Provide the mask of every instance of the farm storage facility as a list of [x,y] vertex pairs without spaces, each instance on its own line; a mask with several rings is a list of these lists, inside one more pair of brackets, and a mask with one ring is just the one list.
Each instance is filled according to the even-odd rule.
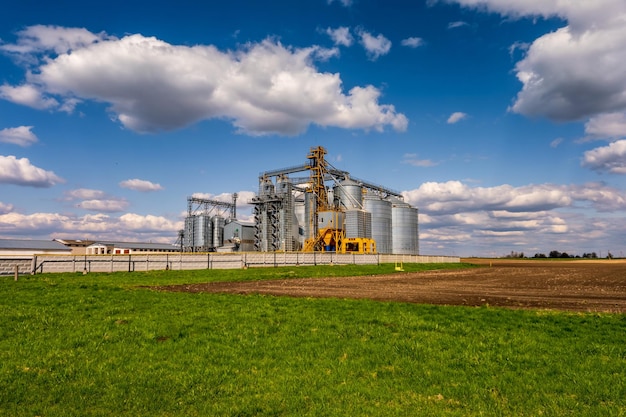
[[[325,160],[326,149],[322,147],[311,148],[305,163],[291,167],[264,171],[259,176],[258,194],[249,202],[253,205],[254,224],[243,224],[236,219],[236,206],[237,194],[232,194],[232,202],[226,202],[192,197],[188,197],[188,210],[184,228],[179,235],[179,244],[183,252],[227,252],[248,251],[271,252],[331,252],[335,253],[419,255],[418,209],[405,202],[401,193],[380,185],[351,176],[348,172],[336,169]],[[309,173],[305,176],[295,176],[299,173]]]

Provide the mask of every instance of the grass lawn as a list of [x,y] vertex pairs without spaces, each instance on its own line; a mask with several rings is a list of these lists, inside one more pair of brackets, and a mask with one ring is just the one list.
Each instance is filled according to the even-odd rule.
[[[241,270],[167,271],[103,274],[44,274],[13,281],[13,277],[0,277],[0,416],[242,416],[265,415],[366,416],[626,416],[626,315],[504,310],[495,308],[449,307],[352,300],[155,292],[140,286],[214,281],[389,273],[395,265],[351,266],[286,267]],[[406,272],[432,266],[404,264]]]

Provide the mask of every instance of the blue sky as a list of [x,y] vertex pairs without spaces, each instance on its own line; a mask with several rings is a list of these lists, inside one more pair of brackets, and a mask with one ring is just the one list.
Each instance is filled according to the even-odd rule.
[[403,192],[406,200],[420,210],[420,245],[421,253],[468,256],[499,256],[515,251],[530,255],[557,250],[575,254],[590,252],[620,256],[626,249],[626,65],[626,4],[621,0],[574,1],[540,0],[445,0],[417,1],[328,0],[256,2],[137,1],[88,3],[68,0],[43,5],[36,1],[21,1],[4,8],[0,18],[0,238],[67,238],[173,242],[184,218],[187,195],[229,200],[230,193],[239,192],[239,218],[250,220],[249,200],[257,190],[259,172],[304,163],[310,147],[325,146],[331,164],[356,176]]

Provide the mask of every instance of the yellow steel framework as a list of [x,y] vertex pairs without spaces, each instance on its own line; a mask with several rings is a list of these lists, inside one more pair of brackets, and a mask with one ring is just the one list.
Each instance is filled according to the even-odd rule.
[[[303,249],[306,252],[319,251],[323,252],[328,250],[340,253],[376,253],[376,245],[374,239],[364,238],[346,238],[343,226],[339,221],[339,214],[343,211],[339,208],[330,206],[328,202],[328,196],[324,180],[328,173],[328,166],[325,160],[324,156],[327,152],[325,148],[319,146],[311,149],[307,157],[310,161],[309,163],[310,177],[310,184],[307,192],[314,194],[315,209],[310,211],[310,215],[309,222],[311,234],[306,240]],[[333,219],[329,224],[333,226],[318,229],[318,212],[333,212]]]

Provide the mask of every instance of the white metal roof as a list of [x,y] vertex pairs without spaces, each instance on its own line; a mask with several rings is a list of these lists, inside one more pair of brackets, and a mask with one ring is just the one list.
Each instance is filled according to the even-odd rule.
[[0,239],[0,249],[31,250],[63,251],[71,252],[71,248],[68,247],[58,242],[49,240],[36,240],[14,239]]

